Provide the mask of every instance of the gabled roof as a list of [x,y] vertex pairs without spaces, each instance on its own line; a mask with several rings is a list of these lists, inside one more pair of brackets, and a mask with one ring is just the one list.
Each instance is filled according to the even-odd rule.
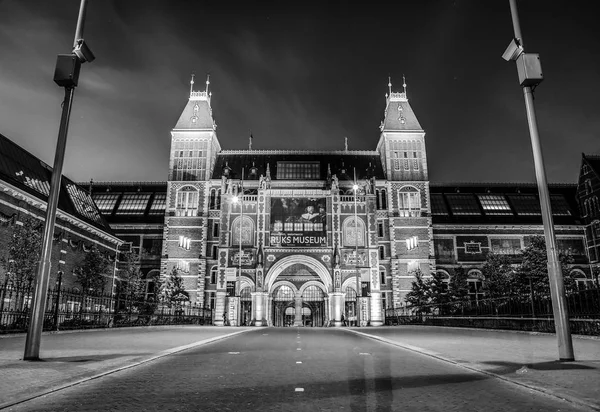
[[598,177],[600,178],[600,156],[598,155],[587,155],[583,153],[582,154],[583,158]]
[[[28,193],[45,202],[48,201],[52,171],[51,167],[4,136],[0,134],[0,179]],[[61,186],[58,203],[58,209],[87,223],[109,234],[114,234],[104,219],[87,191],[63,175],[61,181]]]
[[[271,180],[286,180],[281,173],[278,173],[278,166],[285,162],[303,164],[318,162],[318,175],[311,180],[327,180],[328,168],[332,175],[336,175],[341,183],[345,180],[354,180],[354,170],[356,170],[356,178],[362,180],[372,176],[378,179],[385,179],[385,176],[379,153],[375,151],[299,151],[269,150],[225,150],[217,154],[215,166],[212,175],[212,179],[220,179],[226,166],[230,169],[229,178],[239,179],[244,168],[244,180],[258,180],[261,175],[266,176],[267,164],[269,167]],[[250,171],[253,166],[257,168],[256,174],[251,175]],[[290,178],[289,180],[303,180]]]
[[416,116],[409,103],[405,93],[392,93],[388,96],[385,113],[385,117],[382,126],[382,132],[399,131],[421,131],[423,130]]
[[[448,184],[430,183],[430,192],[432,220],[434,224],[497,224],[501,225],[514,224],[542,224],[542,220],[537,185],[532,183],[464,183]],[[576,194],[577,184],[550,184],[549,189],[554,225],[581,225],[581,220],[576,201]]]
[[205,92],[191,92],[190,97],[174,129],[175,130],[214,130],[215,126],[214,120],[212,116],[212,109],[210,105],[210,95]]

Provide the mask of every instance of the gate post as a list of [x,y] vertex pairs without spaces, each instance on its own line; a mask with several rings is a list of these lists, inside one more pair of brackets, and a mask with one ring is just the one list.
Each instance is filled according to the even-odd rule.
[[333,326],[337,327],[341,327],[342,325],[341,317],[343,312],[344,298],[344,294],[341,292],[333,292],[329,294],[332,301],[332,308],[331,321],[333,321]]
[[214,326],[225,326],[227,308],[226,307],[226,291],[216,291],[216,299],[214,319]]
[[381,292],[373,292],[372,290],[370,300],[370,326],[382,326],[383,324],[382,315],[382,311]]
[[263,292],[252,292],[252,308],[253,314],[252,318],[255,326],[266,326],[266,319],[267,293]]

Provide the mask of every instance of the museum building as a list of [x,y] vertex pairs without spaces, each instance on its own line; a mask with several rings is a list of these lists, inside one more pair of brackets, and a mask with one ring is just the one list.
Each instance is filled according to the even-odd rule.
[[[77,185],[67,180],[61,216],[70,213],[76,218],[78,231],[87,230],[97,236],[84,236],[116,252],[123,241],[140,254],[142,271],[148,280],[148,296],[156,293],[150,280],[156,272],[166,278],[176,267],[194,304],[213,309],[214,325],[339,326],[343,320],[376,326],[384,322],[384,309],[402,306],[418,268],[426,277],[437,271],[449,280],[458,265],[468,270],[470,299],[483,298],[481,268],[489,252],[508,255],[515,264],[531,236],[544,234],[536,185],[532,184],[429,184],[424,132],[407,99],[406,91],[395,94],[389,87],[377,147],[371,151],[337,150],[332,151],[262,150],[223,150],[218,140],[209,91],[191,91],[188,100],[172,132],[168,182],[93,182]],[[600,242],[598,192],[600,188],[598,157],[583,155],[579,183],[571,185],[549,185],[558,249],[573,257],[572,273],[583,287],[596,282],[592,268],[598,265]],[[35,180],[21,182],[20,191],[14,191],[16,172],[3,165],[4,198],[35,194]],[[4,223],[22,202],[5,200],[2,218]],[[90,194],[96,205],[77,209],[74,196],[85,200]],[[101,216],[86,215],[97,209]],[[37,195],[42,210],[43,196]]]

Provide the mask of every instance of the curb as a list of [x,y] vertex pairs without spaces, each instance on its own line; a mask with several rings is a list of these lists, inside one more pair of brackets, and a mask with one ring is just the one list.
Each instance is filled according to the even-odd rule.
[[[446,326],[429,325],[415,324],[409,324],[405,325],[390,326],[388,325],[378,326],[374,328],[396,328],[405,326],[409,327],[430,328],[450,329],[457,330],[483,331],[492,333],[497,332],[519,334],[526,334],[536,336],[556,336],[555,333],[520,330],[502,329],[492,329],[478,328],[468,327]],[[571,334],[572,338],[586,340],[600,340],[600,336],[591,335]]]
[[402,343],[385,338],[350,329],[343,329],[349,332],[379,341],[417,353],[434,358],[441,361],[475,372],[487,375],[504,381],[517,386],[542,393],[553,398],[571,403],[575,405],[589,408],[595,411],[600,411],[600,404],[589,403],[568,395],[558,395],[547,389],[542,387],[522,382],[491,372],[480,369],[476,367],[472,366],[449,359],[438,353],[414,346]]
[[[195,325],[183,324],[181,325],[154,325],[134,326],[103,328],[74,329],[69,329],[54,331],[43,331],[42,336],[61,334],[80,333],[86,333],[106,331],[127,330],[162,328],[179,328],[194,327],[201,328],[205,327],[214,328],[222,328],[214,325]],[[0,334],[0,339],[16,338],[21,337],[26,337],[27,332],[18,332],[20,333]]]
[[250,328],[248,329],[239,331],[215,337],[209,338],[195,342],[162,351],[157,354],[145,359],[118,367],[90,376],[78,379],[74,381],[57,385],[34,394],[29,394],[17,399],[0,404],[0,410],[22,403],[74,386],[112,374],[124,370],[138,366],[158,359],[169,355],[190,349],[210,343],[254,330]]

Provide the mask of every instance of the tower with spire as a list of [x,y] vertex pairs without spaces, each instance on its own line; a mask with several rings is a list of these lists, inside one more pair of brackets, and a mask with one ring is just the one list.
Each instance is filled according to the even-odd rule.
[[387,195],[390,208],[391,262],[394,306],[400,304],[406,294],[410,291],[415,270],[419,269],[426,276],[434,272],[435,260],[429,258],[434,255],[433,250],[428,173],[425,140],[425,133],[408,101],[406,80],[403,75],[403,92],[393,92],[391,77],[388,82],[388,94],[386,94],[386,106],[383,120],[380,127],[381,135],[377,146],[387,178]]
[[205,91],[194,91],[194,75],[192,75],[188,100],[175,126],[171,132],[171,147],[170,152],[165,220],[163,235],[163,251],[161,259],[161,276],[168,277],[175,268],[184,281],[184,286],[193,301],[203,306],[204,293],[200,292],[193,296],[198,291],[203,291],[206,268],[204,248],[208,225],[207,216],[208,207],[207,202],[208,182],[210,178],[217,154],[221,149],[216,133],[216,125],[212,113],[211,103],[210,80],[207,75]]

